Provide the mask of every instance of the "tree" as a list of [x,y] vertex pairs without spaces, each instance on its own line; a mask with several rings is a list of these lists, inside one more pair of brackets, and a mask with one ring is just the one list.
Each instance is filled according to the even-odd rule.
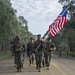
[[[4,48],[8,47],[9,41],[12,36],[16,35],[18,33],[18,22],[15,13],[14,9],[11,6],[10,0],[0,0],[0,45],[2,45],[2,48],[4,46]],[[3,48],[2,49],[3,49]]]
[[63,6],[63,9],[68,7],[69,6],[70,6],[68,10],[68,14],[70,19],[74,19],[75,17],[75,0],[59,0],[59,4],[60,2]]
[[75,49],[75,38],[74,40],[75,36],[75,7],[74,0],[59,0],[59,4],[60,2],[63,6],[63,9],[68,8],[66,7],[70,6],[68,10],[69,19],[67,21],[66,26],[59,32],[61,33],[57,35],[53,40],[55,41],[56,45],[63,43],[68,44],[70,47],[71,51],[74,51]]
[[19,16],[19,17],[18,19],[15,13],[18,13],[16,11],[18,10],[15,10],[12,8],[10,0],[0,0],[0,50],[9,50],[9,45],[10,47],[9,43],[10,45],[10,40],[12,39],[17,35],[19,35],[23,41],[24,39],[25,43],[28,39],[29,40],[30,37],[29,37],[28,33],[30,33],[28,30],[28,22],[23,16]]

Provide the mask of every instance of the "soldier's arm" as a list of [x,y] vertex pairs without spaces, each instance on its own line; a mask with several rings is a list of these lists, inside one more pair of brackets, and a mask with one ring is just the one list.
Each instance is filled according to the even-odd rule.
[[27,56],[29,56],[29,42],[27,45]]
[[23,51],[24,53],[26,49],[25,48],[25,44],[23,44]]

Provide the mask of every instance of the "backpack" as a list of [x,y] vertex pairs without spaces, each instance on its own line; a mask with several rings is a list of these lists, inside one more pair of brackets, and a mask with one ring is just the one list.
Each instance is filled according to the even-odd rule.
[[15,46],[15,52],[22,52],[22,47],[21,43],[16,43]]

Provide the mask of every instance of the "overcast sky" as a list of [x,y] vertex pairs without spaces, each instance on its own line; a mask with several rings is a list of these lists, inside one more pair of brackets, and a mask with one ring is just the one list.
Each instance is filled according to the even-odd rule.
[[28,22],[29,31],[36,35],[39,34],[40,34],[44,35],[47,30],[48,30],[48,26],[53,22],[62,10],[62,8],[61,4],[58,3],[58,0],[11,0],[12,6],[14,9],[17,9],[17,16],[24,16],[24,17]]

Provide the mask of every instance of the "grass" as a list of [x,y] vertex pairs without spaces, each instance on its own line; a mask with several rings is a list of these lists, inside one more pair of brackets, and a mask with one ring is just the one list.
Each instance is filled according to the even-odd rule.
[[0,59],[7,58],[11,57],[11,52],[9,51],[0,51]]
[[[75,57],[75,52],[69,52],[69,56]],[[56,54],[58,54],[58,51],[53,52]]]
[[75,52],[70,52],[69,55],[75,57]]

